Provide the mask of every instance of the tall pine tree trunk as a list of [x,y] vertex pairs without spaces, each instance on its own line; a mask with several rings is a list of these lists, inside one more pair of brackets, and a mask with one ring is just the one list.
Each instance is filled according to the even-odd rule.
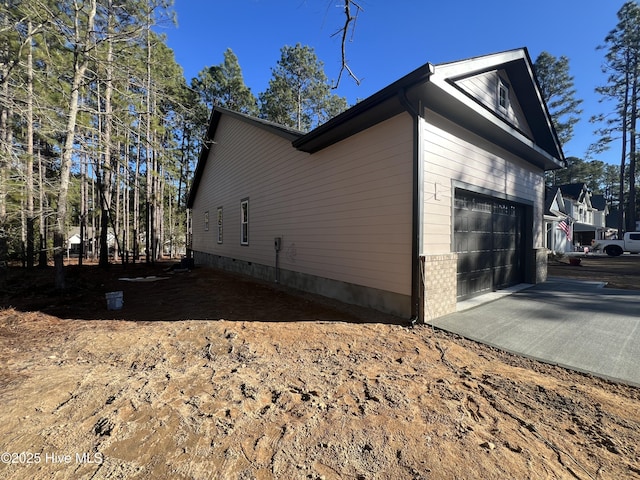
[[[0,236],[4,235],[5,224],[7,217],[7,205],[8,185],[7,187],[8,178],[7,171],[9,167],[9,160],[11,153],[11,147],[9,141],[9,105],[10,101],[9,94],[9,74],[10,70],[9,61],[9,43],[4,41],[5,47],[1,53],[0,64],[0,79],[2,80],[0,84]],[[1,26],[3,31],[8,30],[10,28],[8,15],[3,15]],[[4,10],[9,8],[9,3],[5,0],[3,6]],[[0,254],[0,261],[4,261],[5,259]],[[4,252],[4,248],[0,248],[2,255]],[[4,242],[4,238],[0,238],[0,242]]]
[[632,80],[631,107],[629,140],[630,144],[628,173],[629,179],[628,212],[627,210],[627,231],[637,231],[636,222],[637,218],[636,207],[636,156],[637,136],[638,96],[638,59],[635,57]]
[[45,212],[45,208],[47,204],[45,193],[45,187],[41,152],[39,149],[38,156],[39,202],[39,226],[40,230],[39,241],[39,255],[38,264],[39,268],[46,268],[48,260],[47,251],[47,226]]
[[79,103],[79,93],[89,61],[87,54],[94,28],[94,23],[97,7],[96,0],[91,0],[90,7],[82,40],[79,31],[81,22],[80,17],[80,6],[76,7],[75,14],[76,37],[73,68],[73,75],[70,98],[68,108],[68,114],[65,132],[65,141],[62,149],[60,171],[60,180],[54,231],[54,254],[55,276],[55,288],[60,289],[65,289],[64,260],[64,253],[66,229],[66,223],[68,215],[68,197],[73,156],[73,150]]
[[141,133],[141,120],[138,123],[138,128],[137,137],[138,141],[135,167],[134,178],[134,192],[133,196],[134,200],[133,227],[133,248],[134,256],[133,254],[134,263],[138,260],[139,250],[140,218],[140,177],[141,155],[142,146]]
[[33,25],[29,20],[27,42],[28,47],[27,62],[27,112],[26,119],[27,127],[26,190],[26,266],[31,269],[34,265],[34,240],[35,235],[34,226],[35,217],[34,212],[34,179],[33,175],[34,167],[34,140],[33,117],[33,44],[32,40],[33,30]]
[[161,260],[163,255],[164,249],[165,229],[164,220],[164,191],[165,187],[164,174],[164,170],[160,159],[159,158],[157,168],[157,198],[156,202],[157,204],[156,223],[155,221],[156,231],[157,259]]
[[108,0],[107,39],[106,77],[105,82],[105,100],[103,147],[104,152],[102,168],[100,200],[101,210],[100,251],[99,265],[105,269],[109,264],[109,253],[108,236],[110,220],[110,212],[112,196],[112,170],[111,149],[112,113],[112,97],[113,85],[112,81],[113,73],[112,4],[111,0]]
[[622,238],[625,227],[625,209],[624,198],[625,176],[627,149],[627,139],[629,107],[630,76],[627,70],[625,74],[624,92],[622,114],[622,142],[620,168],[619,189],[618,238]]
[[[115,185],[115,208],[114,235],[116,239],[119,239],[121,234],[121,218],[120,214],[121,198],[120,166],[119,155],[117,152],[115,160],[114,178],[113,182]],[[117,247],[114,254],[114,261],[117,262],[121,253]],[[118,141],[115,151],[120,153],[121,146],[120,142]]]
[[4,77],[0,88],[0,94],[3,100],[0,106],[1,110],[0,115],[0,229],[4,229],[7,215],[7,206],[6,204],[8,192],[7,184],[8,180],[7,172],[9,165],[8,159],[11,157],[11,148],[9,140],[9,113],[8,109],[9,95],[9,85],[6,70],[4,67],[0,73]]
[[86,217],[88,209],[88,192],[87,177],[88,159],[85,157],[81,162],[80,168],[81,180],[81,194],[80,217],[80,247],[79,252],[78,265],[82,265],[84,260],[86,243],[85,240],[87,235],[86,228]]
[[150,30],[151,20],[149,13],[147,28],[147,71],[146,94],[146,168],[146,179],[147,183],[146,188],[146,236],[146,263],[153,261],[153,237],[152,235],[153,227],[153,151],[151,133],[151,88],[152,84],[151,73],[151,37]]

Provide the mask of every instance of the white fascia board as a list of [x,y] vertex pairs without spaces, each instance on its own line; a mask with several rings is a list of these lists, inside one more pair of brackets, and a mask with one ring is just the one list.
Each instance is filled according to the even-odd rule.
[[448,63],[436,64],[434,74],[442,78],[454,78],[477,74],[484,72],[501,68],[502,65],[513,61],[525,59],[524,50],[518,49],[500,53],[471,58],[459,61]]
[[564,197],[563,197],[560,189],[558,188],[556,192],[556,197],[555,197],[558,204],[559,209],[561,212],[566,211],[566,206],[564,201]]

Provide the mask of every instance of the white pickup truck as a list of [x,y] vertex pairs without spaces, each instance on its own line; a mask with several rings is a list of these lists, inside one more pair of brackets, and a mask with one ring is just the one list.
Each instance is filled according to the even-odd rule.
[[611,256],[619,256],[625,252],[636,253],[640,253],[640,232],[626,232],[624,235],[622,240],[595,240],[590,250],[597,251],[601,251]]

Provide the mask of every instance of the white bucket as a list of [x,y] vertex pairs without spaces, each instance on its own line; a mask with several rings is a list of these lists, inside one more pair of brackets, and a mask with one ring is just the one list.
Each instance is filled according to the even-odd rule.
[[123,305],[123,291],[117,291],[115,292],[109,292],[105,294],[106,299],[107,303],[107,310],[120,310]]

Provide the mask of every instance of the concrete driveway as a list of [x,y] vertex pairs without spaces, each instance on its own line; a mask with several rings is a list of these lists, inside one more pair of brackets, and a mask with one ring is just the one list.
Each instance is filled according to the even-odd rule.
[[471,308],[429,322],[434,326],[495,347],[557,365],[634,385],[640,386],[640,291],[606,289],[602,283],[553,278],[546,282],[487,303],[471,304]]

